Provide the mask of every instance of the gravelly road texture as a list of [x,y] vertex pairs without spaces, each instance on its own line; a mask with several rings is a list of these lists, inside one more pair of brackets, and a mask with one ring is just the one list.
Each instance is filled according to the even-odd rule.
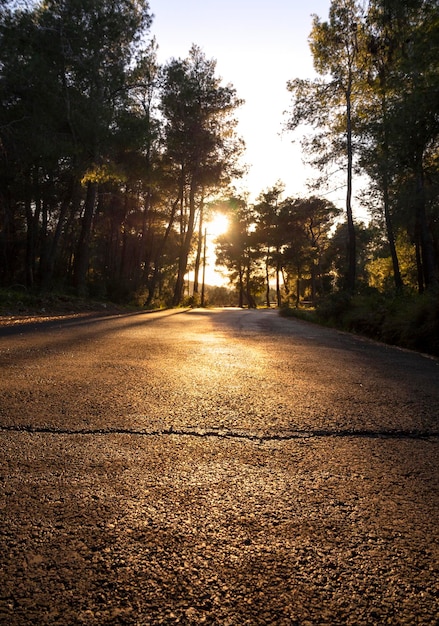
[[439,361],[291,319],[281,319],[276,311],[196,310],[81,318],[11,325],[0,327],[0,440],[1,444],[0,623],[9,625],[212,624],[235,626],[266,624],[293,625],[437,625],[439,612],[439,469]]

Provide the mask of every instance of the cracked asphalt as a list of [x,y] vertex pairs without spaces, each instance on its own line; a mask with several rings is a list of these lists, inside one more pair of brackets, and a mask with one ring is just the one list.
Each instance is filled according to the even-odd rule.
[[273,310],[218,309],[90,316],[0,324],[0,520],[0,624],[23,626],[30,624],[93,625],[216,624],[234,626],[266,624],[295,625],[439,625],[439,466],[439,360],[283,317]]

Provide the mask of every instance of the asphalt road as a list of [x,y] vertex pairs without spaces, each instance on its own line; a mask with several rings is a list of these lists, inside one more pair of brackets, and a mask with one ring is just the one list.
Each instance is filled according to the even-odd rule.
[[272,310],[249,311],[217,309],[77,318],[0,326],[0,440],[1,444],[0,509],[0,625],[209,624],[236,626],[265,624],[298,625],[439,625],[439,383],[439,360],[282,317]]

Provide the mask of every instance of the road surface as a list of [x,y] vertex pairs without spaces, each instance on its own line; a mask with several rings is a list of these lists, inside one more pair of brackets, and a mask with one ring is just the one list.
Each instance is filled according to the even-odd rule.
[[43,625],[165,624],[274,625],[437,625],[439,612],[439,467],[439,360],[280,316],[273,310],[216,309],[97,316],[2,326],[0,330],[0,440],[1,444],[0,623],[10,626]]

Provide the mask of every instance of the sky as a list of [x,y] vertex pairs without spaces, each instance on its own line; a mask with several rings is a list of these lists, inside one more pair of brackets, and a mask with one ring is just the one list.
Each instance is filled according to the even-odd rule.
[[[308,39],[312,25],[312,15],[316,14],[325,21],[328,17],[331,0],[272,0],[268,3],[258,0],[150,0],[150,8],[154,16],[150,34],[155,37],[158,45],[158,61],[163,63],[173,58],[186,58],[193,43],[199,46],[208,58],[217,60],[217,76],[222,78],[223,84],[231,84],[236,89],[238,98],[245,100],[245,104],[235,113],[239,122],[237,132],[244,140],[247,147],[242,161],[250,167],[249,172],[242,181],[237,182],[237,191],[249,193],[249,201],[255,201],[258,195],[281,181],[285,184],[285,195],[298,196],[309,195],[305,182],[312,174],[312,170],[303,166],[300,137],[282,130],[286,120],[284,113],[290,106],[291,97],[287,90],[287,81],[296,78],[313,78],[315,74]],[[225,284],[220,273],[214,270],[213,248],[210,244],[209,265],[205,278],[208,284]],[[342,208],[343,197],[330,196],[331,200]]]
[[292,143],[293,135],[282,131],[286,118],[282,113],[289,108],[291,99],[286,87],[287,81],[294,78],[311,78],[315,75],[308,40],[312,25],[312,13],[327,20],[331,0],[272,0],[268,3],[258,0],[150,0],[150,8],[154,16],[151,33],[157,39],[159,61],[163,63],[172,58],[186,58],[192,44],[198,45],[208,58],[217,60],[217,75],[227,84],[231,83],[245,103],[237,112],[239,134],[247,144],[243,161],[251,167],[249,173],[237,188],[249,192],[251,202],[262,192],[273,186],[280,180],[285,184],[287,195],[307,195],[305,183],[311,172],[303,166],[300,142]]

